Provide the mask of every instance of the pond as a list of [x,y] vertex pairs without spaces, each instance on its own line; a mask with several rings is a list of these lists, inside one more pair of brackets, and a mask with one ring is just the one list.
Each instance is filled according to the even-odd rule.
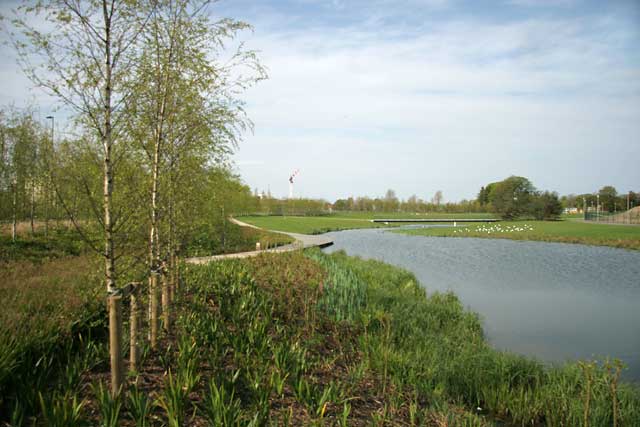
[[487,338],[494,347],[530,356],[549,362],[583,359],[601,360],[607,356],[621,358],[629,369],[622,374],[626,380],[640,382],[640,252],[612,248],[569,244],[487,239],[409,236],[376,229],[328,233],[335,243],[324,251],[344,250],[349,254],[383,261],[412,271],[428,292],[453,291],[468,308],[480,314]]

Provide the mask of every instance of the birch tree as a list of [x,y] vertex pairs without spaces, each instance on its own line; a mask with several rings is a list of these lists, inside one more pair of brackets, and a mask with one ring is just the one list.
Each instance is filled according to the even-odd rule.
[[[120,163],[128,148],[122,135],[124,110],[131,97],[129,81],[137,59],[137,43],[148,19],[149,10],[136,0],[50,0],[28,2],[19,8],[19,16],[13,23],[22,36],[13,38],[24,70],[34,83],[44,88],[77,113],[79,122],[90,131],[89,140],[98,139],[100,148],[95,154],[102,165],[102,204],[95,221],[101,228],[103,250],[99,250],[104,260],[104,277],[108,295],[118,294],[115,235],[123,218],[114,208],[114,179]],[[119,393],[123,377],[123,363],[121,353],[121,330],[119,299],[109,298],[109,315],[112,393]]]
[[145,32],[143,53],[136,79],[136,102],[131,104],[130,124],[129,128],[143,150],[150,173],[150,199],[149,262],[151,270],[157,270],[161,258],[160,222],[163,212],[167,214],[167,234],[164,252],[172,262],[175,254],[176,230],[176,197],[185,191],[176,191],[176,187],[183,187],[188,174],[202,170],[208,163],[218,161],[236,145],[241,133],[251,126],[237,96],[249,86],[267,76],[254,51],[246,50],[242,44],[230,51],[226,49],[226,44],[234,39],[239,32],[251,28],[245,23],[229,19],[210,23],[208,9],[212,2],[199,0],[161,0],[156,4]]
[[[79,121],[89,129],[100,145],[99,157],[102,164],[102,204],[101,215],[96,219],[102,228],[103,246],[101,252],[105,262],[105,283],[108,291],[115,291],[117,274],[114,241],[114,228],[118,226],[113,207],[114,181],[114,172],[125,149],[122,136],[123,111],[131,95],[129,81],[136,59],[135,48],[148,17],[148,12],[136,0],[51,0],[27,3],[19,8],[19,17],[12,22],[22,35],[13,39],[20,56],[21,64],[28,77],[37,85],[44,88],[77,113]],[[47,23],[37,28],[31,23],[42,19]]]

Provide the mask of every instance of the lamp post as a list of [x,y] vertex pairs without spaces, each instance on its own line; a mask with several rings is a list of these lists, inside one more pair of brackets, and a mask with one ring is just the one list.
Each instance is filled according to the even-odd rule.
[[47,165],[47,186],[45,196],[45,236],[48,236],[49,210],[48,211],[49,203],[49,192],[51,189],[51,156],[53,155],[54,141],[54,123],[55,121],[54,116],[47,116],[46,119],[51,119],[51,134],[50,149],[48,154]]
[[598,192],[597,196],[596,211],[596,220],[599,221],[600,205],[600,201],[599,203],[600,196]]

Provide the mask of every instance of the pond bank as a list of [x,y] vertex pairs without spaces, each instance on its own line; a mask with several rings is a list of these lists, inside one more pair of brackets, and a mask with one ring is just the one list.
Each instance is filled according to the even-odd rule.
[[353,230],[330,234],[335,244],[326,251],[344,250],[349,254],[385,262],[412,271],[428,291],[454,292],[465,306],[480,314],[489,341],[494,347],[557,363],[569,360],[619,357],[630,367],[623,373],[627,380],[640,381],[640,340],[636,325],[640,323],[640,313],[636,308],[640,300],[640,252],[592,246],[490,239],[446,239],[434,237],[410,236],[379,230]]

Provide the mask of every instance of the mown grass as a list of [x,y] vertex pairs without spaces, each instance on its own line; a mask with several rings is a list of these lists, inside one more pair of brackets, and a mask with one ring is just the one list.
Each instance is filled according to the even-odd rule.
[[469,213],[430,212],[424,213],[402,212],[371,212],[349,211],[340,211],[331,215],[332,217],[341,218],[348,218],[363,219],[367,220],[372,219],[484,219],[497,218],[494,214],[485,212]]
[[[72,316],[50,327],[63,342],[52,363],[52,352],[33,353],[32,365],[8,366],[3,384],[4,409],[0,419],[13,425],[196,426],[284,426],[305,425],[328,426],[477,426],[500,425],[605,426],[615,424],[633,426],[640,422],[640,393],[637,388],[617,382],[617,369],[589,363],[550,369],[535,361],[491,349],[484,339],[478,316],[464,309],[454,294],[427,294],[410,273],[376,261],[365,261],[340,253],[300,252],[261,255],[255,258],[184,266],[174,306],[175,332],[164,336],[157,351],[144,350],[140,370],[130,375],[126,390],[115,398],[107,392],[108,365],[102,337],[89,334],[74,340],[68,320],[100,312],[101,301],[89,306],[80,298],[66,309]],[[40,364],[54,366],[50,374],[29,374],[29,367],[40,373]],[[38,329],[48,327],[44,318],[42,325],[20,334],[35,337]],[[29,310],[17,310],[22,322]],[[26,296],[26,303],[39,296]]]
[[357,218],[326,216],[311,217],[289,216],[248,216],[239,218],[242,221],[264,229],[304,234],[320,234],[333,231],[352,229],[369,228],[388,227],[388,225],[373,223],[369,220]]
[[470,225],[454,227],[421,228],[406,230],[399,230],[394,232],[412,235],[448,237],[463,237],[496,238],[584,244],[589,245],[608,246],[627,249],[640,250],[640,227],[633,226],[597,224],[566,220],[564,221],[522,221],[502,222],[498,224],[492,224]]
[[340,212],[334,214],[319,216],[245,216],[240,218],[242,221],[264,229],[305,234],[320,234],[328,232],[352,229],[388,227],[396,227],[403,224],[396,223],[392,224],[376,223],[371,222],[372,219],[435,219],[492,218],[493,214],[481,213],[462,214],[456,213],[431,213],[421,214],[392,212],[386,213],[350,212]]

